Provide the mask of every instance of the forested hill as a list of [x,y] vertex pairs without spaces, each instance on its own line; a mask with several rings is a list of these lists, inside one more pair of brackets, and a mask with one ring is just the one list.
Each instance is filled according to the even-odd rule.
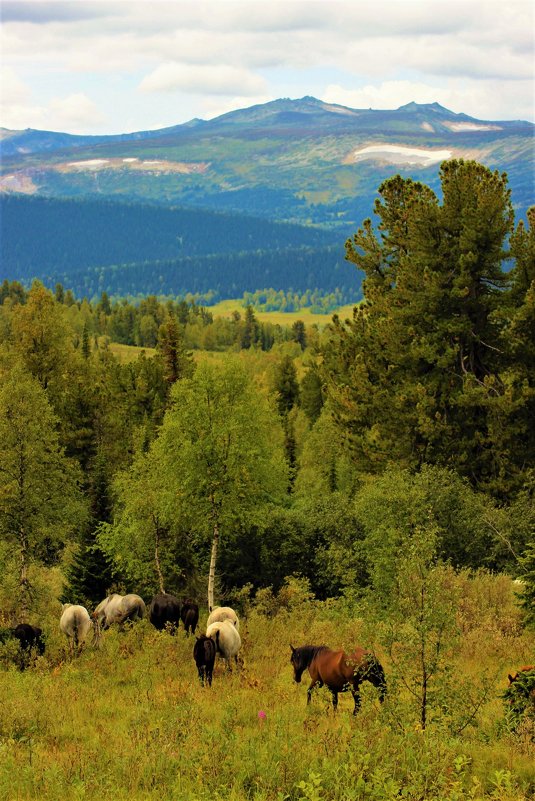
[[532,162],[534,125],[530,122],[485,120],[453,112],[437,104],[410,103],[395,110],[352,109],[308,97],[299,99],[282,99],[230,112],[209,121],[196,120],[159,131],[104,137],[77,137],[45,131],[4,131],[1,143],[0,192],[36,194],[51,197],[105,197],[226,210],[306,224],[311,221],[344,233],[348,227],[355,228],[372,208],[377,186],[395,172],[422,181],[437,191],[440,186],[438,166],[444,159],[469,159],[508,173],[516,216],[523,216],[533,200]]
[[144,293],[177,295],[189,292],[206,293],[212,291],[219,298],[231,297],[266,286],[301,291],[318,289],[332,291],[337,288],[347,288],[349,301],[356,299],[358,292],[355,270],[344,261],[343,236],[310,227],[278,223],[238,214],[146,204],[119,203],[104,199],[80,200],[40,198],[13,195],[2,198],[2,276],[28,284],[36,276],[50,286],[60,282],[71,287],[78,295],[92,297],[105,291],[113,295]]

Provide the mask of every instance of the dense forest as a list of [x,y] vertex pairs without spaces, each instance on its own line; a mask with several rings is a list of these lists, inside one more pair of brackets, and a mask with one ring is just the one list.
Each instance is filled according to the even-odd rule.
[[77,296],[97,300],[104,290],[109,296],[123,297],[143,293],[178,297],[188,293],[207,295],[216,300],[233,297],[265,287],[303,292],[318,290],[328,293],[338,290],[346,303],[360,299],[360,287],[344,258],[342,243],[333,233],[318,228],[272,222],[240,214],[105,200],[79,200],[3,195],[1,222],[3,275],[27,284],[36,277],[52,289],[58,282],[70,288]]
[[[382,183],[376,205],[377,229],[367,219],[346,245],[347,259],[363,273],[363,298],[349,321],[334,317],[327,327],[259,323],[252,305],[226,319],[215,319],[207,308],[188,301],[111,302],[106,292],[94,303],[76,298],[71,289],[5,280],[0,290],[0,558],[4,566],[0,581],[3,614],[27,617],[60,599],[93,607],[110,591],[134,591],[149,599],[158,589],[205,600],[208,572],[216,572],[207,605],[223,601],[249,613],[259,642],[271,642],[264,670],[290,619],[305,638],[311,626],[320,638],[336,626],[349,637],[356,626],[385,655],[396,701],[394,730],[400,738],[435,724],[443,737],[457,737],[475,721],[497,680],[479,665],[459,668],[464,638],[487,642],[490,654],[520,653],[523,634],[535,620],[535,209],[515,224],[506,178],[474,162],[450,161],[441,165],[442,201],[426,185],[396,176]],[[136,643],[135,636],[112,646],[129,659]],[[507,598],[512,577],[517,580],[516,619]],[[268,679],[244,673],[243,686],[257,688]],[[127,358],[120,342],[150,348]],[[500,795],[473,795],[478,798],[519,798],[512,785]],[[455,798],[449,776],[451,796],[435,791],[409,797]],[[448,761],[456,747],[448,740]]]
[[[370,513],[358,509],[403,487],[405,498],[421,497],[423,518],[412,524],[427,527],[427,507],[431,508],[437,555],[456,566],[525,573],[533,556],[533,470],[535,466],[533,223],[514,225],[506,178],[473,163],[449,162],[442,168],[443,203],[426,186],[396,176],[382,184],[375,210],[381,222],[376,233],[368,220],[347,244],[347,256],[364,274],[364,300],[350,321],[335,319],[324,331],[259,323],[251,306],[227,319],[214,320],[207,309],[185,301],[162,303],[152,296],[138,304],[114,303],[103,293],[98,303],[79,302],[59,284],[53,294],[37,281],[28,292],[19,283],[5,281],[1,289],[4,457],[10,465],[20,445],[9,416],[17,415],[26,448],[37,437],[33,475],[39,476],[48,458],[58,466],[58,485],[45,488],[59,502],[48,504],[48,520],[39,504],[21,510],[9,468],[3,471],[2,526],[11,562],[20,572],[20,590],[32,562],[76,559],[87,549],[110,566],[93,587],[74,569],[79,598],[93,601],[115,582],[139,581],[148,592],[155,578],[147,556],[153,536],[144,510],[129,507],[138,481],[155,480],[152,511],[165,534],[164,563],[170,586],[183,591],[196,586],[205,571],[213,510],[205,509],[209,483],[198,448],[209,447],[216,453],[235,412],[239,434],[231,467],[225,463],[224,472],[232,487],[248,476],[238,501],[222,481],[217,507],[223,542],[218,568],[224,591],[247,584],[276,587],[298,567],[320,597],[363,589],[371,579],[364,553],[368,547]],[[212,396],[215,406],[228,409],[205,443],[194,442],[185,417],[188,408],[202,414],[201,398]],[[120,363],[108,343],[134,344],[157,349],[127,364]],[[219,362],[192,357],[192,349],[222,352]],[[181,492],[180,508],[166,496],[192,481],[191,492]],[[236,357],[243,351],[270,355],[250,364]],[[170,434],[182,445],[171,461],[166,441]],[[121,534],[125,526],[138,530],[137,545]],[[243,421],[252,426],[249,451]],[[195,487],[202,487],[206,497],[196,497]]]

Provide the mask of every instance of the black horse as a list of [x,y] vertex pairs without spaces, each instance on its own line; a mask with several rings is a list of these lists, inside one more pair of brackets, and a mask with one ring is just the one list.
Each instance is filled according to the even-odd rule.
[[152,600],[149,610],[149,618],[151,623],[159,630],[164,630],[168,627],[173,634],[179,626],[180,618],[180,604],[177,598],[170,594],[162,593],[155,596]]
[[336,712],[338,701],[338,693],[351,689],[354,700],[354,715],[360,707],[360,684],[364,681],[368,681],[379,689],[379,699],[382,703],[386,694],[386,683],[384,671],[376,656],[361,647],[356,647],[349,656],[342,650],[333,651],[326,646],[307,645],[297,648],[291,647],[292,652],[290,660],[294,670],[294,680],[300,683],[303,671],[307,668],[312,679],[307,694],[307,704],[310,703],[313,689],[317,686],[321,687],[325,684],[332,694],[333,706]]
[[196,638],[193,654],[197,666],[199,678],[203,687],[205,680],[211,687],[213,671],[216,655],[216,643],[210,638],[203,635]]
[[45,649],[45,642],[43,636],[42,628],[23,623],[13,628],[0,629],[0,644],[11,640],[17,640],[19,644],[19,651],[15,658],[19,668],[23,670],[30,665],[33,656],[38,654],[43,656]]
[[194,635],[198,624],[199,616],[199,606],[190,599],[187,599],[183,601],[180,613],[180,617],[183,623],[187,636],[190,632]]

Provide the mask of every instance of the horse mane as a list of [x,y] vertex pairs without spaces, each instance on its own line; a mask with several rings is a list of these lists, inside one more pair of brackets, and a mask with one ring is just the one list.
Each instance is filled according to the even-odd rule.
[[308,645],[301,646],[295,649],[300,655],[305,658],[308,665],[317,654],[325,650],[329,650],[328,646],[324,645],[312,645],[308,644]]

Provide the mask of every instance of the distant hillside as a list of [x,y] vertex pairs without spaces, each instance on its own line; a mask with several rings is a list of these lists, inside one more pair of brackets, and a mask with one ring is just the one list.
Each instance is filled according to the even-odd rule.
[[439,188],[438,169],[441,160],[452,157],[474,159],[508,174],[517,216],[522,216],[535,197],[533,178],[533,124],[521,121],[484,121],[448,110],[438,104],[408,104],[393,111],[349,108],[306,97],[299,100],[283,99],[226,114],[209,121],[196,120],[166,129],[105,137],[75,137],[60,133],[32,131],[2,131],[0,190],[57,197],[105,196],[131,200],[245,212],[270,219],[319,224],[346,232],[370,213],[377,188],[383,179],[397,172]]
[[2,199],[1,232],[2,278],[17,279],[28,284],[36,276],[52,287],[59,281],[80,296],[94,297],[105,291],[113,295],[211,293],[218,299],[235,297],[259,288],[292,289],[299,292],[317,289],[327,292],[339,289],[347,302],[358,299],[360,283],[354,268],[344,261],[343,241],[329,232],[295,225],[281,224],[243,215],[161,206],[111,202],[106,200],[64,200],[8,195]]

